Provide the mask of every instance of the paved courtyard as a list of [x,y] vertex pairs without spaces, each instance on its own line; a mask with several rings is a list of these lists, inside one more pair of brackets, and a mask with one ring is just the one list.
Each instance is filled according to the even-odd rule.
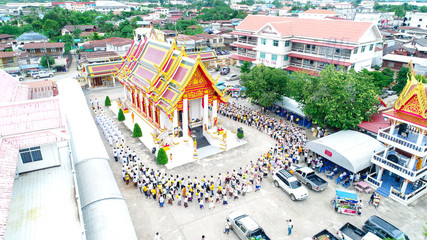
[[[159,208],[159,204],[152,199],[148,200],[132,185],[126,185],[123,181],[121,175],[121,165],[111,160],[110,164],[118,185],[127,204],[136,232],[138,239],[153,239],[156,232],[160,232],[164,240],[199,240],[203,234],[210,240],[218,240],[239,239],[232,231],[228,236],[223,234],[226,216],[232,211],[240,210],[252,216],[265,230],[272,239],[302,239],[309,237],[326,228],[333,233],[348,221],[360,228],[368,217],[375,214],[387,220],[402,230],[413,240],[424,240],[423,229],[427,220],[427,197],[421,198],[408,207],[402,205],[391,200],[382,198],[380,206],[376,209],[367,205],[369,194],[357,194],[365,202],[362,216],[350,216],[335,213],[329,203],[335,194],[335,189],[340,187],[328,179],[329,185],[325,191],[319,193],[310,191],[307,199],[299,202],[292,202],[285,192],[273,186],[271,176],[263,179],[261,192],[252,192],[235,201],[231,200],[228,206],[217,205],[213,210],[199,210],[197,202],[190,203],[188,208],[180,207],[176,205],[170,206],[166,204],[164,208]],[[200,179],[203,175],[216,177],[218,173],[224,174],[228,171],[246,166],[250,161],[254,161],[261,155],[267,152],[275,143],[270,137],[254,129],[219,115],[225,127],[232,130],[239,127],[243,127],[247,144],[225,152],[202,159],[192,163],[169,170],[156,164],[154,160],[154,156],[138,139],[134,139],[130,130],[120,123],[110,110],[104,111],[111,117],[124,134],[128,145],[134,150],[147,166],[181,177],[196,176]],[[103,88],[85,91],[87,99],[96,98],[103,104],[106,94],[112,99],[122,97],[123,92],[121,87],[114,88]],[[291,218],[294,223],[294,229],[291,236],[287,236],[287,226],[285,220]],[[105,145],[112,159],[112,149],[102,135]],[[324,180],[326,175],[321,174]]]

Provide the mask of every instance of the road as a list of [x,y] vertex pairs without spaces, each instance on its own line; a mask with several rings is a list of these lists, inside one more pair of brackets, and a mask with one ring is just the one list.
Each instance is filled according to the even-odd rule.
[[77,62],[76,55],[72,55],[73,59],[71,64],[69,67],[67,72],[56,72],[52,78],[32,79],[34,78],[29,77],[25,77],[23,82],[39,81],[40,80],[47,79],[51,80],[56,81],[60,79],[69,78],[73,78],[78,75],[77,66]]

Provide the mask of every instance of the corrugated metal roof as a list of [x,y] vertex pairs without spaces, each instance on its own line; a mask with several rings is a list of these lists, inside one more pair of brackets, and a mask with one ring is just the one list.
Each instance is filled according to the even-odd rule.
[[63,79],[57,83],[61,96],[61,106],[63,106],[68,123],[71,139],[71,146],[77,177],[84,221],[86,229],[86,235],[88,239],[98,239],[103,240],[114,239],[137,239],[136,235],[127,207],[126,203],[122,197],[114,178],[108,162],[109,158],[86,102],[81,88],[77,82],[70,79]]
[[62,166],[35,171],[21,175],[18,179],[15,180],[10,208],[9,219],[7,225],[5,239],[82,239],[82,234],[84,230],[81,228],[77,205],[74,196],[74,186],[68,147],[59,148],[59,155]]

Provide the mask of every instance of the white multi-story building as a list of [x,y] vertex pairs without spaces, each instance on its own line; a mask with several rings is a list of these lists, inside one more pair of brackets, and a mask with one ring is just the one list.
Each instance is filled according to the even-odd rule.
[[325,9],[310,9],[308,10],[298,14],[298,18],[318,19],[324,19],[328,17],[338,17],[339,14],[331,10]]
[[414,27],[418,27],[422,29],[427,29],[427,13],[421,12],[407,12],[405,16],[403,25],[406,26]]
[[241,22],[233,33],[238,36],[237,41],[230,45],[237,48],[237,53],[230,57],[237,60],[241,63],[244,61],[249,61],[255,64],[262,63],[270,67],[282,68],[291,71],[295,71],[306,70],[314,74],[326,67],[326,65],[333,64],[337,67],[342,66],[349,70],[352,66],[357,71],[371,67],[372,59],[375,58],[375,44],[381,41],[381,35],[377,26],[371,23],[355,22],[343,20],[320,20],[296,18],[288,18],[268,16],[250,15]]
[[391,121],[391,126],[387,128],[379,130],[377,139],[386,145],[385,150],[378,152],[374,152],[371,161],[376,167],[375,172],[368,176],[367,181],[373,185],[380,194],[387,196],[403,204],[407,205],[427,193],[427,185],[425,180],[427,175],[427,167],[426,163],[427,155],[427,139],[425,135],[427,131],[427,125],[425,121],[427,117],[426,111],[427,107],[426,87],[423,83],[416,80],[414,70],[411,69],[406,86],[394,104],[394,109],[382,114]]

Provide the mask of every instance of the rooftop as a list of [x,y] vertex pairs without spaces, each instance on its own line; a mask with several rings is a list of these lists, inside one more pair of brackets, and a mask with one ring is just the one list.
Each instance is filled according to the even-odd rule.
[[82,239],[83,229],[81,228],[77,205],[74,196],[75,192],[68,147],[63,147],[58,149],[61,166],[31,172],[22,174],[14,181],[13,190],[9,214],[9,218],[6,229],[5,239],[28,239],[32,238],[45,239],[56,239],[60,238],[73,239]]
[[322,20],[314,19],[294,18],[270,16],[252,15],[248,15],[236,28],[237,31],[244,31],[255,32],[268,23],[283,36],[295,36],[316,38],[323,39],[342,39],[344,38],[351,42],[358,42],[361,37],[372,27],[375,27],[371,22],[358,22],[343,20]]
[[0,39],[10,38],[14,38],[15,36],[14,35],[6,34],[0,34]]
[[11,52],[0,52],[0,59],[5,58],[13,57],[16,56],[17,53],[13,51]]
[[31,31],[27,33],[25,33],[23,34],[18,37],[17,37],[16,41],[47,41],[48,39],[49,38],[39,33],[33,32],[35,31]]
[[73,31],[77,29],[79,29],[83,31],[94,30],[96,27],[93,25],[67,25],[62,28],[64,28],[72,32]]
[[65,45],[66,44],[62,42],[58,43],[38,42],[40,43],[25,43],[23,47],[23,49],[34,49],[51,48],[63,48]]
[[411,60],[413,64],[423,64],[423,65],[427,64],[427,58],[423,58],[407,56],[392,54],[385,54],[387,55],[383,56],[383,60],[394,61],[398,62],[409,63]]

